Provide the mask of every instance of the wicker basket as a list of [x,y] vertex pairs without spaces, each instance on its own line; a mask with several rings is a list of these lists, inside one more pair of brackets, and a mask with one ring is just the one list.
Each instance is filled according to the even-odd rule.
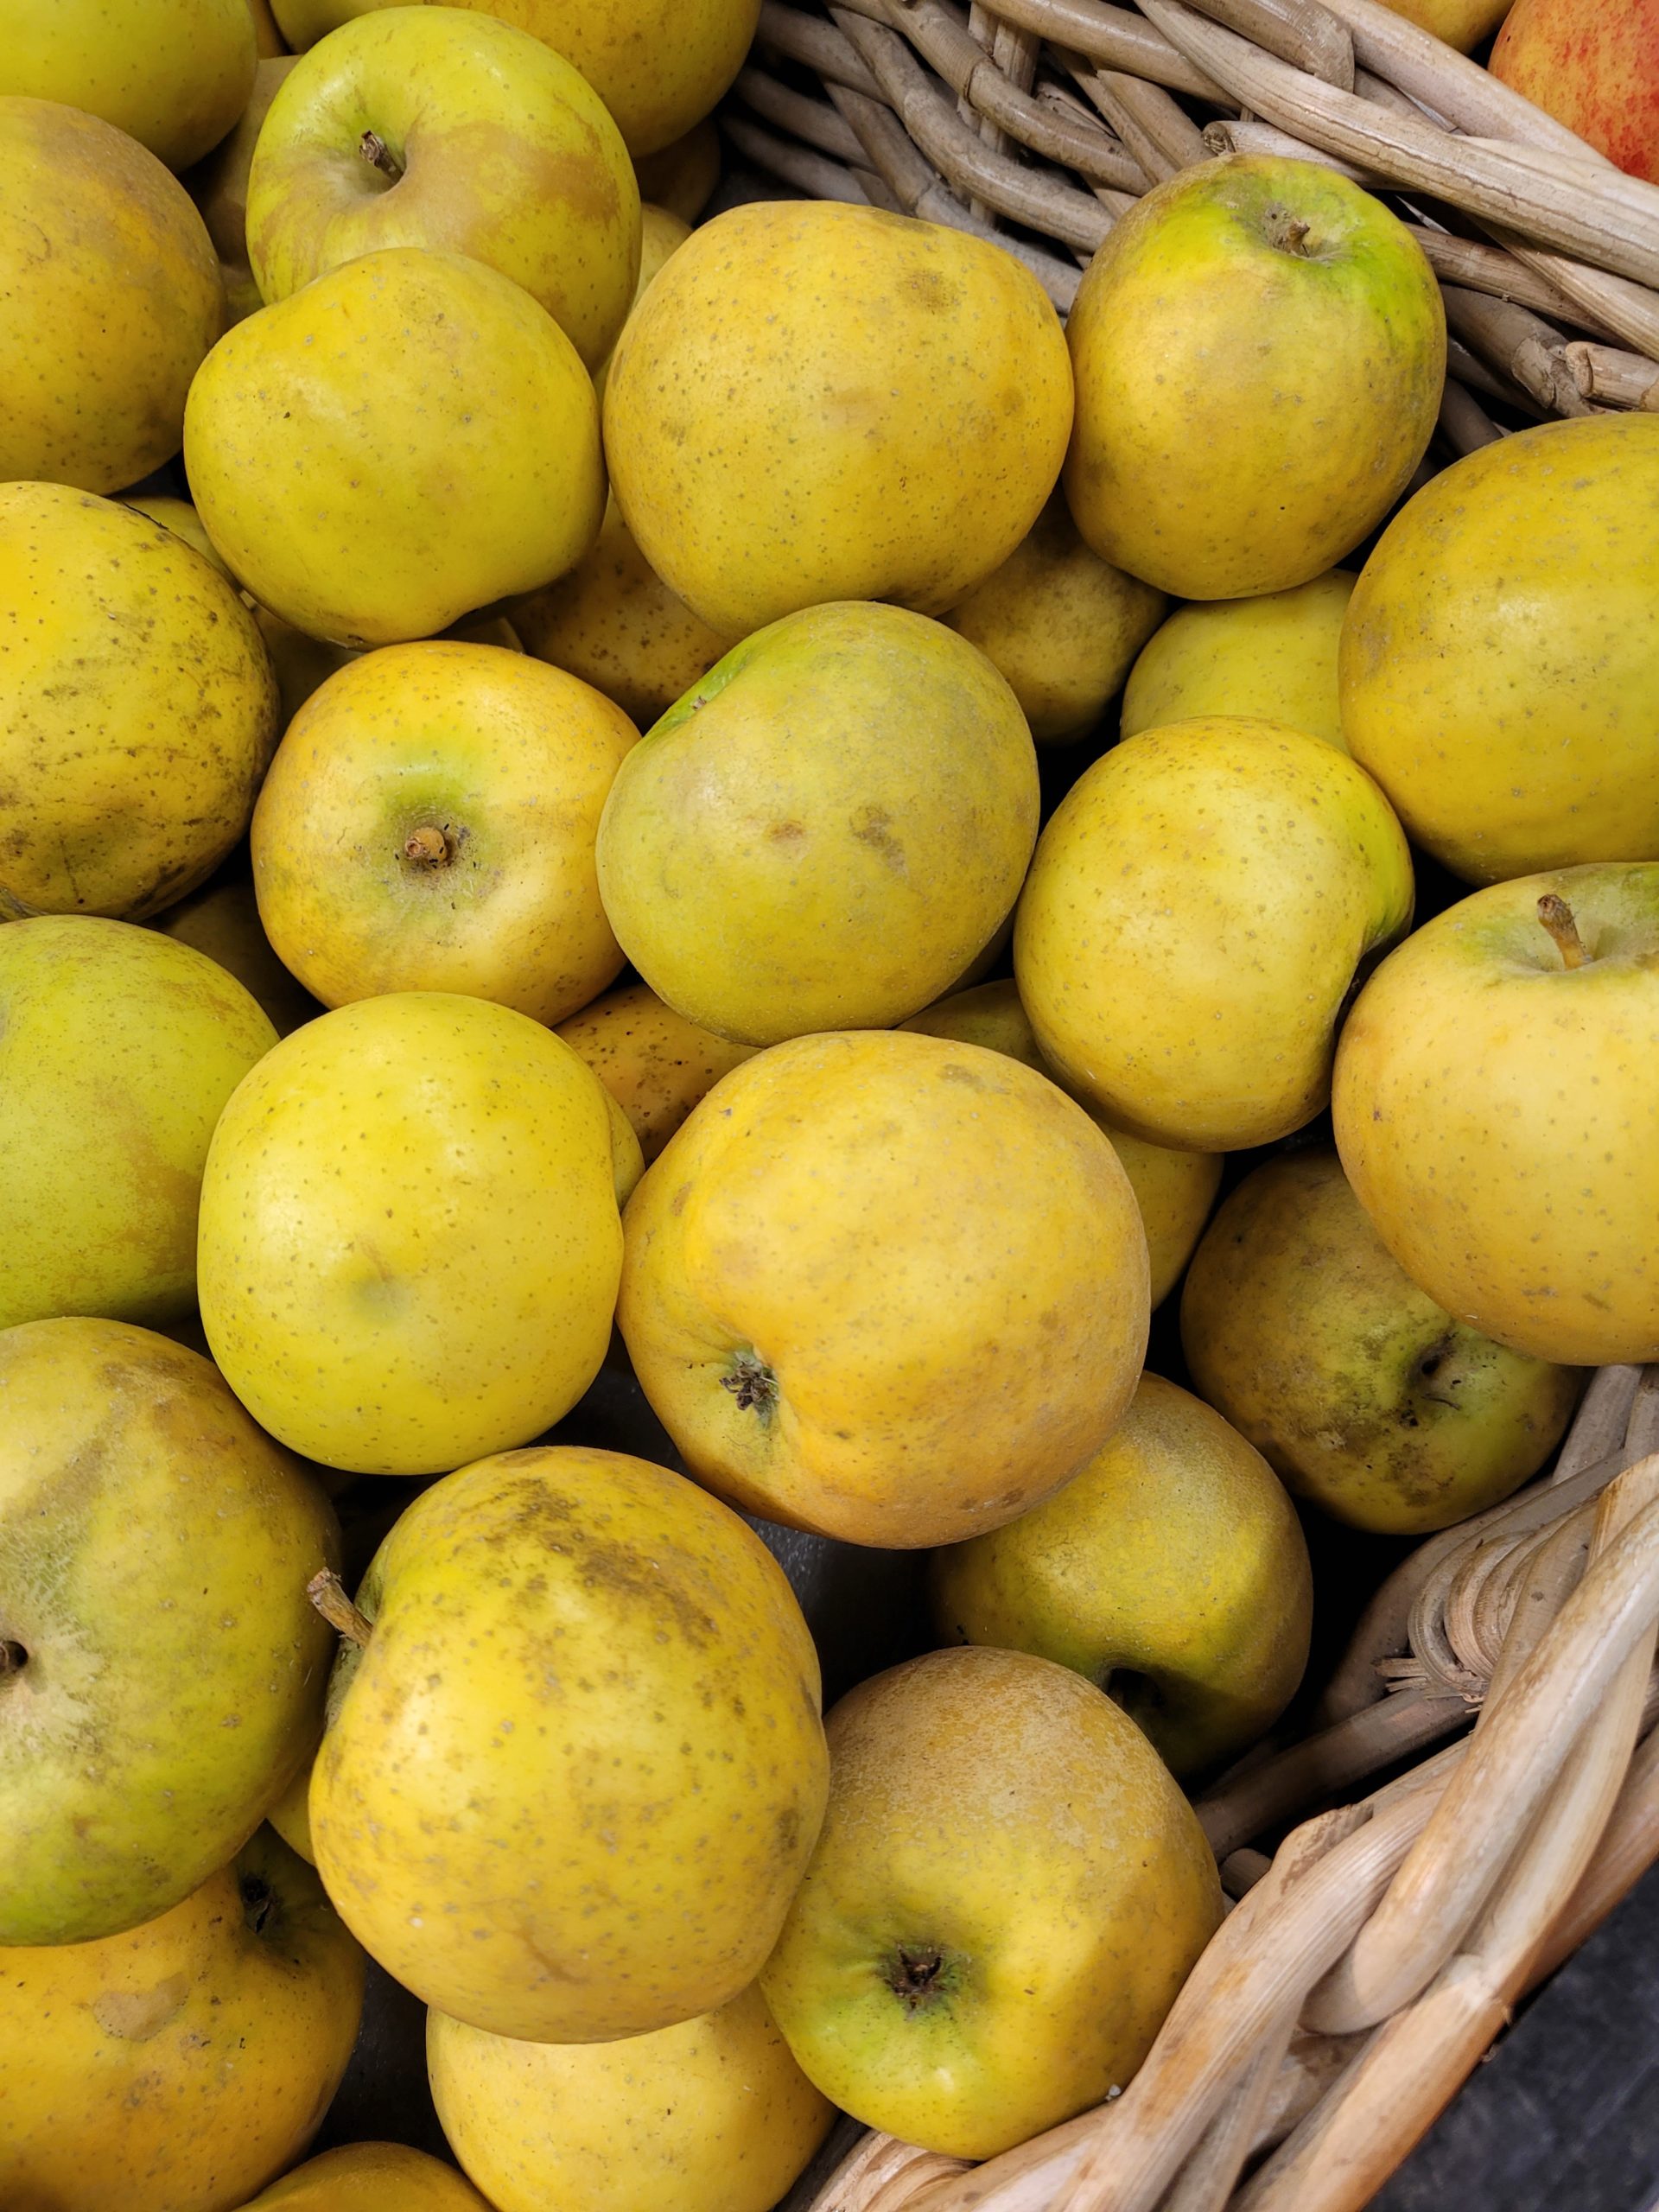
[[[1524,1995],[1577,1947],[1659,1856],[1659,1701],[1654,1671],[1659,1568],[1659,1370],[1603,1369],[1593,1380],[1552,1473],[1505,1504],[1421,1546],[1382,1588],[1325,1694],[1316,1733],[1251,1758],[1198,1806],[1234,1905],[1191,1976],[1141,2070],[1122,2096],[976,2168],[876,2135],[865,2136],[828,2182],[798,2200],[819,2212],[1359,2212],[1450,2101]],[[1388,1769],[1395,1777],[1344,1804],[1354,1785]],[[1299,1819],[1270,1858],[1254,1845]]]
[[756,48],[721,118],[730,143],[746,163],[808,195],[878,205],[998,238],[1032,268],[1063,314],[1075,295],[1082,267],[1134,199],[1179,168],[1230,152],[1273,150],[1328,164],[1378,193],[1412,228],[1442,284],[1452,346],[1440,435],[1454,455],[1491,442],[1509,422],[1659,404],[1659,188],[1629,176],[1483,69],[1374,0],[1139,0],[1134,10],[1102,0],[1004,0],[964,11],[948,0],[855,0],[820,9],[764,0]]

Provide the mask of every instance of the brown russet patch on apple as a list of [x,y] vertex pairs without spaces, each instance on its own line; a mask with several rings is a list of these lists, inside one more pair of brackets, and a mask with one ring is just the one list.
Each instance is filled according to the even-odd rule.
[[178,2012],[190,1993],[188,1977],[180,1972],[166,1978],[149,1990],[139,1992],[105,1991],[91,2002],[89,2009],[105,2033],[125,2042],[145,2042],[159,2033]]
[[671,1581],[654,1559],[629,1545],[607,1540],[584,1523],[579,1502],[531,1478],[503,1491],[503,1516],[487,1539],[501,1549],[509,1549],[520,1536],[528,1535],[552,1553],[569,1559],[582,1586],[641,1603],[652,1611],[670,1613],[683,1641],[702,1649],[719,1642],[719,1624]]

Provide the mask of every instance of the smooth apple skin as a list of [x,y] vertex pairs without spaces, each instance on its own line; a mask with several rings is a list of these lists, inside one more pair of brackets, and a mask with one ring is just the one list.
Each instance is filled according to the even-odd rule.
[[0,1550],[8,1562],[0,1633],[15,1655],[0,1683],[0,1825],[8,1839],[0,1942],[73,1944],[117,1934],[168,1910],[241,1848],[307,1754],[318,1726],[331,1639],[305,1597],[308,1579],[338,1562],[339,1529],[323,1492],[250,1420],[208,1360],[150,1332],[99,1319],[30,1322],[0,1333]]
[[402,2144],[360,2142],[340,2146],[304,2162],[250,2202],[244,2212],[492,2212],[492,2208],[464,2177],[439,2159]]
[[1581,863],[1659,860],[1659,417],[1635,413],[1554,423],[1519,433],[1454,463],[1415,495],[1390,524],[1365,565],[1348,609],[1338,656],[1342,718],[1350,752],[1383,786],[1412,839],[1465,880],[1479,884]]
[[1437,283],[1421,250],[1396,219],[1357,186],[1322,167],[1274,156],[1236,156],[1187,168],[1152,190],[1115,227],[1086,271],[1067,326],[1077,408],[1063,482],[1079,531],[1101,558],[1182,599],[1229,599],[1294,588],[1332,568],[1374,528],[1399,497],[1428,445],[1444,385],[1445,320]]
[[[1376,970],[1351,1011],[1338,1052],[1332,1103],[1337,1142],[1345,1173],[1383,1242],[1415,1282],[1446,1312],[1512,1349],[1564,1365],[1595,1365],[1659,1358],[1659,1090],[1652,1073],[1659,1020],[1659,865],[1588,866],[1513,880],[1478,893],[1428,922]],[[1571,970],[1539,920],[1538,900],[1552,895],[1567,902],[1589,958]]]
[[[758,22],[760,0],[454,0],[532,33],[575,67],[601,98],[620,127],[632,156],[643,157],[670,147],[707,117],[732,83],[747,54]],[[302,50],[346,21],[399,3],[403,0],[272,0],[274,15],[290,45]]]
[[1191,1808],[1143,1734],[1109,1699],[1068,1669],[1027,1653],[970,1647],[931,1653],[860,1685],[829,1716],[832,1784],[823,1831],[761,1983],[774,2016],[807,2076],[854,2117],[926,2149],[983,2160],[1096,2103],[1130,2080],[1222,1911],[1216,1867]]
[[1302,730],[1344,751],[1337,662],[1344,617],[1358,578],[1348,570],[1332,569],[1305,584],[1259,597],[1186,605],[1171,613],[1141,651],[1124,688],[1119,733],[1124,738],[1195,716],[1224,715],[1258,716]]
[[1003,1529],[933,1554],[931,1580],[935,1626],[945,1640],[1027,1651],[1068,1667],[1105,1690],[1137,1723],[1174,1774],[1183,1777],[1241,1753],[1268,1730],[1295,1694],[1307,1660],[1313,1604],[1312,1573],[1304,1534],[1285,1490],[1262,1455],[1207,1403],[1148,1372],[1114,1435],[1067,1486]]
[[747,1512],[878,1548],[920,1548],[959,1540],[1009,1519],[1069,1478],[1109,1435],[1128,1403],[1144,1357],[1148,1314],[1146,1240],[1128,1178],[1101,1129],[1054,1084],[1004,1055],[949,1039],[874,1030],[801,1037],[759,1054],[721,1078],[671,1141],[629,1203],[618,1321],[642,1388],[692,1473]]
[[0,0],[0,93],[23,95],[86,111],[136,140],[174,171],[201,158],[231,130],[249,99],[257,59],[256,28],[248,0]]
[[[337,645],[368,646],[425,638],[497,598],[532,589],[573,568],[595,541],[603,512],[605,478],[593,384],[570,341],[529,294],[495,270],[458,254],[389,247],[342,265],[228,331],[198,371],[185,413],[185,459],[200,518],[228,566],[259,603],[300,630]],[[302,480],[316,496],[291,495]]]
[[1618,0],[1616,5],[1597,4],[1597,0],[1516,0],[1497,35],[1488,66],[1492,73],[1572,130],[1629,174],[1659,182],[1659,0]]
[[264,1828],[233,1859],[163,1914],[119,1936],[44,1948],[0,1948],[0,2040],[5,2050],[4,2094],[0,2096],[0,2201],[20,2212],[230,2212],[301,2153],[315,2133],[345,2071],[357,2035],[365,1976],[362,1954],[330,1906],[315,1874]]
[[[1154,1145],[1117,1128],[1086,1098],[1078,1100],[1109,1141],[1131,1185],[1146,1231],[1149,1255],[1151,1304],[1155,1309],[1173,1288],[1193,1251],[1219,1189],[1224,1166],[1220,1156]],[[1058,1081],[1052,1068],[1043,1058],[1014,981],[1001,980],[969,988],[944,998],[899,1027],[919,1033],[958,1039],[1007,1055]]]
[[1259,1167],[1229,1197],[1199,1247],[1185,1280],[1181,1312],[1182,1344],[1196,1388],[1264,1454],[1291,1489],[1347,1524],[1389,1535],[1416,1535],[1444,1529],[1501,1502],[1537,1471],[1561,1437],[1583,1386],[1581,1373],[1506,1349],[1449,1315],[1415,1286],[1388,1250],[1347,1183],[1335,1154],[1319,1149],[1290,1154]]
[[373,1632],[338,1662],[308,1807],[317,1864],[333,1899],[373,1956],[425,2002],[494,2036],[575,2044],[648,2033],[725,2005],[752,1981],[771,1947],[817,1834],[827,1783],[817,1653],[782,1567],[738,1518],[682,1476],[620,1453],[558,1446],[496,1455],[426,1489],[378,1550],[357,1597]]
[[793,200],[743,205],[714,217],[673,253],[627,322],[606,378],[605,443],[616,501],[646,561],[673,592],[718,633],[740,639],[790,613],[833,601],[885,600],[932,615],[953,607],[1005,561],[1036,521],[1058,474],[1071,421],[1071,374],[1059,320],[1033,276],[988,241],[873,208]]
[[600,900],[593,849],[606,797],[638,733],[623,711],[575,677],[500,646],[432,641],[383,648],[339,670],[303,705],[278,747],[256,808],[250,842],[260,916],[272,945],[301,982],[329,1007],[393,991],[454,991],[494,1000],[550,1026],[578,1011],[615,980],[623,958]]
[[1065,1084],[1129,1132],[1165,1146],[1224,1152],[1273,1141],[1306,1124],[1326,1103],[1338,1014],[1361,963],[1402,935],[1412,914],[1413,878],[1407,841],[1380,791],[1365,772],[1320,739],[1267,721],[1221,716],[1192,719],[1126,740],[1084,772],[1044,829],[1016,915],[1015,977],[1039,1048]]
[[586,2045],[528,2043],[485,2034],[435,2010],[428,2014],[429,2074],[440,2120],[454,2151],[499,2212],[562,2212],[565,2206],[632,2212],[773,2212],[830,2130],[834,2109],[801,2072],[754,1984],[717,2011],[647,2035]]
[[213,244],[186,191],[158,161],[124,133],[95,117],[46,99],[0,96],[0,295],[7,302],[0,353],[6,404],[0,420],[0,480],[44,480],[105,495],[136,483],[178,452],[189,383],[222,327],[224,297]]
[[[426,247],[473,257],[518,283],[552,315],[591,371],[608,354],[630,307],[640,256],[639,194],[625,145],[603,104],[573,67],[539,40],[489,16],[454,7],[404,7],[349,22],[296,62],[282,80],[259,131],[247,184],[247,255],[264,301],[278,301],[340,263],[387,246]],[[363,156],[364,133],[374,133],[396,179]]]

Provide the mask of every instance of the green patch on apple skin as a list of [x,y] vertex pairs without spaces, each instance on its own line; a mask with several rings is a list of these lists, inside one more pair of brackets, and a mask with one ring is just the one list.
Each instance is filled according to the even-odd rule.
[[779,624],[772,624],[761,629],[731,649],[652,725],[641,741],[642,746],[673,734],[722,692],[741,673]]

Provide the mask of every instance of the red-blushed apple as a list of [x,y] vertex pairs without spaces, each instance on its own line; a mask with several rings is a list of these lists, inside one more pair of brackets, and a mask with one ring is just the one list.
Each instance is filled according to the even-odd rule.
[[1630,174],[1659,182],[1659,0],[1517,0],[1500,29],[1489,64],[1491,73],[1566,125]]
[[832,1783],[823,1830],[761,1982],[773,2014],[808,2078],[854,2117],[924,2148],[982,2160],[1102,2100],[1132,2077],[1222,1910],[1215,1866],[1191,1807],[1143,1734],[1108,1697],[1071,1669],[1025,1653],[973,1646],[932,1653],[864,1682],[829,1716]]
[[1411,1277],[1440,1307],[1503,1344],[1557,1363],[1593,1365],[1659,1358],[1659,1095],[1653,1056],[1659,1029],[1659,864],[1599,864],[1517,879],[1480,891],[1430,921],[1378,968],[1351,1012],[1338,1054],[1332,1102],[1337,1142],[1345,1173],[1383,1242]]
[[346,23],[290,67],[260,128],[247,185],[247,257],[264,302],[280,300],[340,263],[385,246],[425,246],[471,256],[517,281],[555,318],[591,371],[605,359],[627,315],[640,258],[640,201],[626,148],[599,97],[565,60],[529,33],[470,9],[400,7]]

